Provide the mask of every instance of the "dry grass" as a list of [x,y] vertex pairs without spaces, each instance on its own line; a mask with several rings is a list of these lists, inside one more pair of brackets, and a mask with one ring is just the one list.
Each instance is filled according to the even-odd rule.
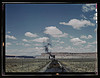
[[70,60],[60,60],[60,63],[66,67],[64,68],[69,68],[70,70],[70,72],[95,72],[95,69],[96,65],[95,67],[96,63],[95,60],[91,59],[75,59],[77,60],[73,59],[68,59]]
[[47,65],[50,61],[51,60],[43,59],[6,59],[6,64],[5,62],[6,66],[6,72],[37,72],[42,68],[46,66],[44,65]]

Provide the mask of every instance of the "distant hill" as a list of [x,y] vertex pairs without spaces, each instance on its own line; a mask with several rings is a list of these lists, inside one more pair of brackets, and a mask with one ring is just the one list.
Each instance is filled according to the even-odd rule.
[[7,55],[4,57],[8,57],[11,58],[9,57],[16,58],[14,57],[19,58],[36,58],[33,56],[17,56],[11,55]]
[[[81,53],[77,53],[63,52],[53,52],[50,54],[55,55],[55,58],[96,58],[97,53],[95,52],[91,52]],[[49,58],[49,54],[45,53],[41,53],[41,55],[36,57],[37,58]]]

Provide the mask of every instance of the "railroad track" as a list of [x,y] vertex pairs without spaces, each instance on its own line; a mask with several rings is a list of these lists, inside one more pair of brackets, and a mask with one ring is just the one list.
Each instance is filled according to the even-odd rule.
[[44,71],[47,72],[67,72],[64,67],[60,64],[58,60],[52,60],[50,64],[48,65],[46,70]]

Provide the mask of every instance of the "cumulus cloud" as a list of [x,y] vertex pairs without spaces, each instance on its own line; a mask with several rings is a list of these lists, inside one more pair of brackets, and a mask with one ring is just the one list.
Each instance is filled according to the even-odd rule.
[[83,13],[81,16],[83,19],[87,19],[85,15],[84,17]]
[[97,20],[97,13],[95,13],[93,17],[93,20]]
[[59,43],[63,44],[65,42],[62,41]]
[[6,46],[12,45],[10,42],[8,42],[7,41]]
[[16,40],[16,38],[14,36],[6,35],[6,38]]
[[62,32],[57,28],[53,26],[49,26],[51,27],[46,27],[44,33],[49,34],[62,34]]
[[95,46],[89,44],[88,45],[83,48],[90,48]]
[[41,37],[43,38],[37,38],[33,40],[30,41],[41,42],[46,41],[50,38],[46,37]]
[[32,45],[30,44],[20,43],[16,43],[16,45],[21,45],[27,47]]
[[25,47],[32,46],[29,44],[24,44]]
[[61,52],[65,51],[64,48],[65,47],[59,46],[55,46],[51,48],[50,47],[51,52]]
[[87,36],[83,35],[79,38],[88,39],[94,38],[91,36],[93,35],[89,35]]
[[30,42],[26,39],[22,39],[22,41],[26,42]]
[[94,42],[89,43],[91,42],[87,43],[90,45],[93,44],[97,44],[97,41],[92,41]]
[[55,35],[51,35],[54,37],[67,37],[69,35],[66,33],[64,33],[62,34],[56,35],[58,34]]
[[85,12],[94,11],[96,8],[96,4],[86,4],[82,6],[82,11]]
[[[90,45],[86,45],[85,47],[81,46],[83,47],[74,48],[76,47],[68,46],[64,47],[60,46],[55,46],[51,48],[51,52],[64,52],[77,53],[82,53],[91,52],[95,52],[96,47],[95,49],[95,47]],[[92,48],[91,49],[91,47],[92,47]]]
[[24,43],[16,43],[16,45],[24,45]]
[[24,47],[26,48],[14,49],[7,49],[6,54],[11,55],[25,55],[30,56],[41,55],[41,53],[45,52],[43,49],[43,47],[35,47],[29,48],[31,47]]
[[61,42],[58,40],[52,40],[52,42]]
[[38,37],[38,35],[36,34],[34,34],[30,32],[26,32],[25,35],[25,36],[30,37]]
[[33,44],[36,46],[43,46],[40,44]]
[[97,28],[96,29],[95,27],[94,32],[97,32]]
[[67,37],[69,35],[66,33],[64,33],[58,29],[58,28],[54,26],[49,26],[51,27],[46,27],[44,33],[47,34],[51,35],[53,37]]
[[5,53],[7,54],[5,55],[14,55],[18,54],[18,49],[9,49],[7,48]]
[[71,38],[75,38],[73,36],[69,36]]
[[73,43],[73,45],[78,45],[85,44],[87,42],[85,41],[84,41],[78,38],[73,38],[69,41]]
[[87,20],[80,19],[82,20],[75,19],[71,19],[68,23],[62,22],[58,23],[60,24],[72,26],[74,29],[80,29],[82,27],[90,26],[94,26],[94,24]]

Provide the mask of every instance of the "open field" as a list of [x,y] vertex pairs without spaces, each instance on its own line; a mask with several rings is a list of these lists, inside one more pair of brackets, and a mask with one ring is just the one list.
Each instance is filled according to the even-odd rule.
[[[12,58],[6,58],[6,64],[5,62],[6,69],[5,67],[7,73],[8,72],[38,72],[50,62],[52,60],[46,59],[35,59],[29,58],[31,59],[27,58],[23,58],[25,59],[19,58],[20,59]],[[79,58],[81,59],[77,58],[79,59],[58,59],[58,60],[62,65],[63,66],[65,67],[68,72],[95,72],[96,70],[96,59],[92,58],[83,58],[85,59]]]
[[51,60],[43,59],[27,59],[29,58],[21,59],[23,58],[17,59],[10,59],[6,58],[6,64],[5,62],[6,69],[5,67],[7,73],[8,72],[37,72],[42,68],[46,66],[44,65],[47,65],[50,61]]
[[88,59],[85,58],[83,59],[67,59],[59,60],[62,65],[68,70],[70,71],[68,72],[95,72],[96,70],[96,60],[92,58],[86,58]]

